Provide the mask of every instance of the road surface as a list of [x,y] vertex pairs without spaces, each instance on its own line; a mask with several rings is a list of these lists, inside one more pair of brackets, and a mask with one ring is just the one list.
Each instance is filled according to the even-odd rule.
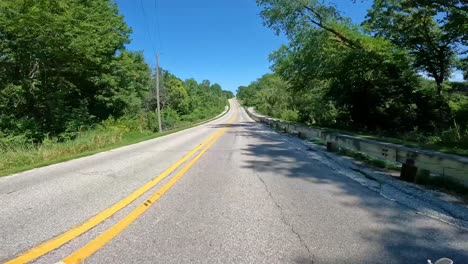
[[233,99],[230,111],[218,120],[174,134],[87,157],[0,178],[0,261],[8,263],[75,263],[79,262],[90,263],[427,263],[427,259],[450,257],[457,263],[468,263],[468,231],[428,217],[388,199],[327,167],[292,144],[283,136],[250,119]]

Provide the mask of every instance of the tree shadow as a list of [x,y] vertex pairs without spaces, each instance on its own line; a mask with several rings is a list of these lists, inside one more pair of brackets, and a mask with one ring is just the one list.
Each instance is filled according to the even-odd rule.
[[245,127],[249,127],[249,125],[245,123],[222,123],[218,124],[211,124],[206,127],[216,129],[226,127],[236,128]]
[[[348,259],[334,259],[332,255],[327,258],[323,256],[319,257],[314,263],[427,263],[427,259],[437,260],[438,258],[447,257],[452,259],[457,263],[468,263],[468,231],[460,229],[419,214],[414,210],[403,205],[389,200],[349,178],[337,173],[338,168],[331,168],[320,161],[328,158],[316,152],[309,152],[305,156],[306,150],[291,143],[287,136],[283,137],[265,125],[253,122],[245,122],[234,125],[239,129],[231,132],[253,139],[242,150],[247,157],[241,166],[252,170],[266,178],[285,177],[303,180],[305,185],[310,185],[311,190],[319,185],[328,190],[327,186],[331,186],[330,191],[336,199],[331,202],[337,202],[345,207],[367,212],[368,217],[367,221],[371,223],[378,223],[379,228],[369,227],[359,233],[359,240],[375,248],[367,256],[352,256]],[[294,262],[299,263],[310,263],[310,258],[300,256]],[[291,206],[286,203],[285,207]]]

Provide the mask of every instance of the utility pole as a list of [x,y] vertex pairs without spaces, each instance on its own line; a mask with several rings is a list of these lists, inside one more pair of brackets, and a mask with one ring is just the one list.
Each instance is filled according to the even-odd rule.
[[161,113],[160,112],[160,100],[159,81],[159,53],[156,53],[156,87],[157,105],[158,123],[159,132],[162,132]]

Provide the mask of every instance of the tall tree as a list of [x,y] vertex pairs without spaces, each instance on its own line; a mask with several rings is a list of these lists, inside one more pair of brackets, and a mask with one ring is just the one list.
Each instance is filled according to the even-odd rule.
[[468,6],[461,0],[427,1],[429,0],[375,0],[372,7],[369,11],[364,25],[377,36],[389,39],[396,44],[410,49],[414,59],[414,65],[419,69],[434,79],[437,85],[437,94],[442,95],[442,85],[450,76],[456,62],[456,56],[465,52],[460,47],[467,44],[468,28]]
[[105,102],[108,91],[115,89],[109,87],[110,83],[102,82],[101,77],[105,74],[112,74],[112,66],[115,62],[115,55],[124,48],[124,44],[129,42],[130,30],[119,13],[116,4],[109,0],[72,0],[68,1],[52,0],[10,0],[0,2],[0,129],[6,131],[30,131],[32,137],[40,137],[43,133],[57,134],[67,129],[68,123],[80,119],[79,123],[83,124],[91,122],[97,118],[106,118],[99,113],[113,111],[105,108],[112,107]]
[[260,14],[264,20],[264,24],[274,30],[278,34],[282,31],[290,40],[294,40],[299,35],[313,28],[319,28],[328,32],[339,42],[351,47],[359,47],[359,43],[348,36],[342,31],[348,29],[341,24],[350,25],[350,20],[342,16],[338,10],[332,5],[325,5],[322,1],[314,0],[257,0],[257,4],[263,8]]
[[[367,129],[378,129],[395,123],[387,113],[391,111],[395,112],[399,103],[409,104],[405,98],[414,91],[415,75],[413,70],[409,65],[407,53],[384,39],[370,37],[361,33],[358,27],[353,25],[349,20],[341,16],[333,6],[328,6],[316,0],[263,0],[258,2],[263,8],[261,13],[267,25],[279,32],[286,34],[290,40],[289,45],[281,48],[271,55],[274,70],[289,82],[296,92],[303,91],[307,94],[308,90],[315,90],[319,93],[324,95],[324,102],[331,102],[341,110],[341,124]],[[311,108],[303,108],[298,110],[301,117],[310,116],[310,120],[331,120],[326,116],[322,116],[316,113],[310,114],[302,111],[315,111]]]
[[186,89],[183,84],[182,80],[170,74],[165,76],[164,86],[165,90],[166,103],[163,107],[170,107],[178,112],[179,116],[180,115],[188,114],[190,104],[189,100],[189,96]]

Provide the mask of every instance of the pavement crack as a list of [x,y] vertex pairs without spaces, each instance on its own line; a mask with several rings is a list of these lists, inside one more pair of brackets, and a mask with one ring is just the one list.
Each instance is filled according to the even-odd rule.
[[307,250],[309,257],[310,263],[313,264],[314,262],[314,256],[310,249],[305,242],[299,233],[295,230],[293,225],[288,221],[284,213],[284,211],[280,204],[276,201],[266,183],[262,178],[257,172],[254,172],[255,175],[259,180],[262,184],[264,186],[265,190],[273,203],[278,209],[280,213],[282,222],[287,226],[289,227],[291,231],[298,239],[301,245]]
[[[326,159],[321,160],[308,155],[311,158],[320,162],[340,175],[344,176],[373,191],[377,192],[383,198],[399,204],[401,206],[412,209],[418,214],[440,221],[444,223],[464,230],[468,230],[468,223],[466,213],[464,213],[465,209],[455,209],[452,204],[445,205],[439,201],[435,201],[429,196],[425,195],[426,190],[412,186],[398,180],[392,180],[391,176],[378,176],[368,171],[372,169],[363,166],[354,164],[350,165],[343,162],[340,158],[324,152],[316,152]],[[347,173],[347,171],[355,172],[353,174]]]

